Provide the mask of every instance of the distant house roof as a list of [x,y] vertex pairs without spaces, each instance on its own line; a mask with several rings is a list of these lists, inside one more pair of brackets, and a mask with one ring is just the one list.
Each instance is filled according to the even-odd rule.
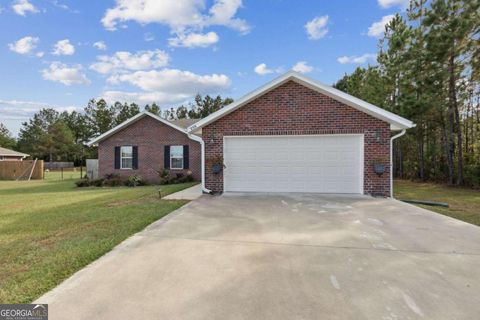
[[126,127],[135,122],[145,117],[150,117],[173,128],[186,134],[187,134],[186,128],[192,125],[201,119],[182,119],[170,121],[165,119],[161,117],[146,111],[142,111],[144,112],[139,113],[108,131],[97,137],[93,139],[86,144],[89,146],[95,145],[99,142],[107,138]]
[[28,154],[23,153],[19,152],[9,149],[1,147],[0,148],[0,156],[12,156],[21,157],[23,158],[29,156]]
[[175,120],[172,120],[171,122],[176,125],[185,129],[192,125],[201,120],[202,119],[179,119]]

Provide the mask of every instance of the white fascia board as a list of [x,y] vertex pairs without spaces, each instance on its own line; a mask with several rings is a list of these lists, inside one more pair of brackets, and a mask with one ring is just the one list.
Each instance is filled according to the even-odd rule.
[[149,116],[183,133],[187,133],[185,129],[174,124],[169,121],[147,111],[143,111],[134,116],[120,124],[88,142],[87,146],[97,145],[101,141],[105,139],[126,127],[135,122],[146,116]]
[[291,80],[303,85],[311,89],[326,95],[334,99],[386,122],[390,123],[392,130],[398,130],[411,128],[415,126],[411,121],[395,114],[378,107],[352,96],[332,87],[323,84],[294,71],[290,71],[285,74],[275,79],[244,96],[235,102],[215,112],[191,126],[187,128],[187,132],[194,132],[241,107],[249,102],[275,88]]

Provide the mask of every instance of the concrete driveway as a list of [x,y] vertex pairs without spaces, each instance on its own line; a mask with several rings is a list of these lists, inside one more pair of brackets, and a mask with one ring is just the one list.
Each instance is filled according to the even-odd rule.
[[226,195],[218,197],[203,196],[124,242],[108,254],[75,275],[37,301],[50,304],[50,319],[368,319],[478,319],[480,312],[480,228],[393,200],[352,197],[309,195]]

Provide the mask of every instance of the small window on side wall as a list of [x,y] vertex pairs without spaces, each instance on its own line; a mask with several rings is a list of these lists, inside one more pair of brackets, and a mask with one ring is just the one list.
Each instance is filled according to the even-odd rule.
[[131,146],[123,146],[122,145],[120,154],[121,158],[120,165],[121,163],[121,169],[133,169],[133,147]]
[[184,167],[184,154],[183,150],[184,150],[183,146],[170,146],[170,169],[183,169]]

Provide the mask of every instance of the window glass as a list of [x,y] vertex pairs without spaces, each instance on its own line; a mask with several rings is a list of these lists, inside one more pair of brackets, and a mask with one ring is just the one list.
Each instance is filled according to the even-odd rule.
[[171,146],[170,149],[170,168],[173,169],[183,169],[183,146]]
[[124,169],[132,169],[133,167],[133,150],[132,146],[122,146],[121,149],[121,168]]

